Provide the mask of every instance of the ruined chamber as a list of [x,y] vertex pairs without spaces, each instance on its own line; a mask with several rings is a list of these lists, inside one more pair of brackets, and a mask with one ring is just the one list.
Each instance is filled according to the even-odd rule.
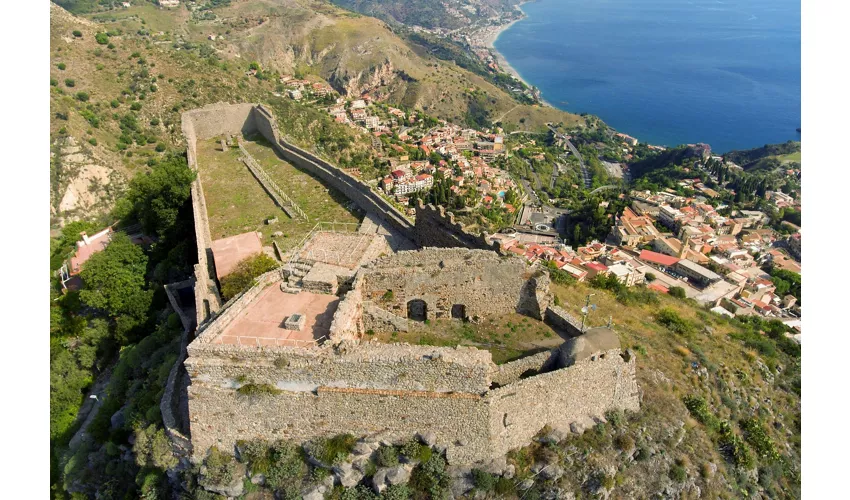
[[[370,328],[403,330],[432,317],[475,320],[510,310],[539,319],[551,314],[548,274],[529,266],[521,258],[500,256],[493,251],[452,248],[427,248],[416,251],[405,251],[379,259],[359,269],[353,277],[337,276],[351,288],[337,295],[290,289],[286,268],[272,272],[210,322],[188,348],[187,369],[192,381],[189,391],[191,435],[195,456],[202,456],[211,445],[230,450],[239,439],[288,439],[299,441],[345,433],[401,442],[420,432],[433,431],[451,463],[467,464],[493,459],[528,443],[544,425],[567,431],[572,423],[590,424],[611,408],[637,411],[639,402],[634,373],[634,358],[621,351],[617,335],[608,329],[598,327],[558,347],[497,366],[490,352],[470,347],[440,347],[364,341],[364,332]],[[314,341],[263,344],[228,340],[269,293],[287,293],[298,305],[299,322],[329,314],[332,320],[310,334]],[[287,316],[297,312],[278,309],[278,317],[263,316],[262,321],[287,327]]]

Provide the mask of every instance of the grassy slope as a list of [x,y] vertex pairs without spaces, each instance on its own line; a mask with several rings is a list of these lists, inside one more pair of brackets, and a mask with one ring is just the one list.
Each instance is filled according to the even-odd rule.
[[[763,421],[784,457],[799,470],[800,458],[800,396],[789,389],[800,368],[794,369],[795,362],[783,354],[775,358],[765,356],[728,336],[739,331],[735,325],[723,318],[671,297],[660,295],[660,305],[622,305],[611,293],[576,284],[569,286],[553,285],[553,290],[567,310],[578,316],[588,293],[597,293],[591,300],[598,306],[588,319],[589,325],[605,324],[610,316],[624,348],[632,348],[637,354],[637,375],[642,393],[641,412],[630,418],[619,432],[662,453],[644,461],[632,462],[608,439],[595,444],[586,461],[570,474],[575,485],[594,471],[615,467],[619,494],[626,498],[662,487],[669,481],[667,474],[673,460],[680,459],[685,462],[688,475],[703,490],[703,497],[739,497],[738,488],[747,488],[747,482],[741,479],[745,474],[726,462],[709,430],[691,417],[681,399],[687,395],[703,396],[718,417],[734,422],[754,414]],[[780,488],[792,497],[799,496],[799,478],[779,477],[773,466],[762,460],[763,481],[771,487],[775,496]],[[688,336],[673,333],[654,319],[660,308],[669,308],[695,325],[698,331]],[[571,438],[561,446],[582,446],[588,438]],[[717,473],[707,477],[702,472],[709,462],[718,465]],[[769,367],[780,366],[781,373]]]

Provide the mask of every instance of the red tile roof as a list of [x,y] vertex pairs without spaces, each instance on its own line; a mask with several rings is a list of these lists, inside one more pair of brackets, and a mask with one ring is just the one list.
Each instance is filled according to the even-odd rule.
[[664,266],[671,266],[677,263],[681,259],[656,252],[646,250],[642,250],[639,256],[640,259],[644,261]]

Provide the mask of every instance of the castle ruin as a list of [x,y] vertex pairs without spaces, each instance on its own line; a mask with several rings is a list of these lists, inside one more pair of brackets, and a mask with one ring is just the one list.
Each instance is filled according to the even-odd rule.
[[[514,256],[505,256],[487,248],[482,240],[464,233],[447,214],[428,206],[414,225],[370,187],[311,154],[281,140],[271,114],[259,104],[215,105],[183,114],[191,168],[198,169],[194,142],[220,135],[259,132],[289,161],[336,187],[380,223],[416,243],[420,250],[394,251],[379,250],[371,230],[340,236],[335,244],[321,233],[312,234],[294,256],[279,268],[259,277],[253,287],[223,304],[216,285],[203,191],[198,179],[192,188],[199,256],[195,279],[198,330],[186,350],[185,367],[192,383],[188,388],[191,443],[195,458],[203,457],[211,445],[230,451],[238,440],[253,439],[302,441],[344,433],[401,442],[420,432],[432,431],[451,463],[468,464],[490,460],[527,444],[544,425],[568,431],[572,424],[590,425],[611,409],[639,410],[634,357],[621,349],[616,332],[600,327],[567,339],[562,346],[496,365],[489,351],[472,347],[443,347],[369,341],[370,332],[405,331],[433,320],[479,321],[511,312],[556,324],[576,324],[565,311],[552,305],[548,273]],[[344,262],[334,252],[349,251],[362,240],[363,253]]]

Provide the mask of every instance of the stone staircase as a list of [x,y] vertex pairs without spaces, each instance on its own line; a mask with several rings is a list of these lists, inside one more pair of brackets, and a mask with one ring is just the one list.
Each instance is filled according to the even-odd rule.
[[282,268],[282,275],[284,279],[281,283],[280,287],[283,292],[296,294],[302,291],[303,283],[303,279],[312,268],[314,263],[301,259],[297,259]]

